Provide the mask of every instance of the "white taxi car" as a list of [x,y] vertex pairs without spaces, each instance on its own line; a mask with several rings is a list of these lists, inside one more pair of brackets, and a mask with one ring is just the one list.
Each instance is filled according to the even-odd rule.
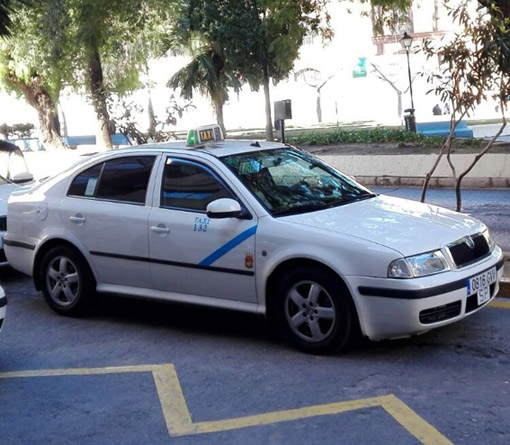
[[223,141],[218,127],[191,130],[188,141],[148,145],[98,154],[25,192],[14,192],[8,203],[8,229],[5,239],[6,256],[13,267],[33,277],[36,288],[42,290],[48,304],[60,314],[76,314],[86,309],[96,291],[218,307],[264,314],[299,348],[320,353],[342,348],[356,328],[371,339],[395,338],[421,333],[459,320],[485,306],[496,295],[503,270],[502,250],[495,245],[486,226],[474,218],[430,205],[376,194],[306,152],[277,142]]

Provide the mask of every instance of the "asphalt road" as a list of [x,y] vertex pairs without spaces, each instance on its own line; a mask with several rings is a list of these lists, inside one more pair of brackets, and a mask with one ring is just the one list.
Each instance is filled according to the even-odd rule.
[[[510,189],[466,189],[462,191],[462,212],[473,216],[485,222],[489,228],[498,245],[506,252],[510,252]],[[426,196],[426,202],[448,208],[454,210],[456,207],[456,199],[455,192],[451,189],[429,189]],[[371,187],[375,192],[416,200],[420,200],[421,192],[421,188],[405,187]]]
[[[262,319],[252,315],[112,297],[103,298],[94,312],[83,318],[65,318],[52,313],[29,279],[8,268],[0,270],[0,281],[9,298],[7,319],[0,337],[0,443],[19,445],[46,443],[61,444],[326,444],[413,443],[510,444],[510,322],[510,303],[502,300],[458,323],[414,338],[381,342],[363,341],[341,354],[324,357],[298,353],[270,335]],[[509,251],[510,190],[465,190],[463,211],[485,221],[504,250]],[[454,209],[455,197],[451,190],[429,190],[427,202]],[[375,188],[377,192],[419,200],[419,188]]]
[[510,303],[499,302],[500,307],[490,306],[456,324],[414,338],[381,342],[362,342],[343,354],[323,357],[298,353],[269,335],[262,319],[251,315],[111,297],[105,298],[93,313],[83,318],[60,317],[49,309],[29,279],[9,269],[2,269],[0,279],[9,297],[7,319],[0,337],[0,442],[11,445],[50,444],[335,444],[414,443],[510,444],[510,322]]

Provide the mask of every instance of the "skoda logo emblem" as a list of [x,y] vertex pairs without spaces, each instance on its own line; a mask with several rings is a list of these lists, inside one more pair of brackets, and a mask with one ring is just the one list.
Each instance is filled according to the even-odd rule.
[[470,236],[468,236],[464,238],[464,241],[470,249],[474,249],[475,245],[474,241],[473,240]]

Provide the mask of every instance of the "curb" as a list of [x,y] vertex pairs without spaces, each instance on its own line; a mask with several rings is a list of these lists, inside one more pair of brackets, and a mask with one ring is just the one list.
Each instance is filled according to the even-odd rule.
[[510,253],[506,252],[503,253],[504,259],[504,274],[502,278],[499,282],[499,291],[496,297],[506,298],[510,298]]
[[503,278],[499,283],[499,291],[497,295],[497,297],[504,298],[510,298],[510,279],[506,278]]
[[[389,186],[394,187],[398,186],[411,187],[423,187],[424,176],[414,177],[416,176],[394,176],[388,175],[372,176],[354,175],[355,179],[362,184],[368,186]],[[510,188],[510,178],[475,178],[466,177],[463,181],[463,187],[480,189],[485,188]],[[431,177],[429,184],[429,188],[450,188],[455,186],[455,182],[453,178],[449,177]]]

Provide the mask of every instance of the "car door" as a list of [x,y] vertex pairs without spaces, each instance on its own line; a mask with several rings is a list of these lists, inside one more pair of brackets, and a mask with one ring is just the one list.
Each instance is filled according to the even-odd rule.
[[150,272],[147,228],[150,206],[146,205],[146,198],[152,171],[156,156],[140,155],[116,158],[96,164],[75,176],[65,197],[61,201],[60,210],[65,229],[71,233],[89,254],[100,283],[128,286],[143,287],[150,287]]
[[219,198],[237,198],[221,177],[212,167],[200,162],[177,157],[168,156],[164,161],[161,181],[156,188],[159,195],[151,212],[149,223],[149,239],[152,273],[154,282],[158,289],[174,293],[233,300],[251,303],[256,303],[254,268],[255,236],[258,221],[247,212],[245,218],[209,218],[206,213],[206,205]]

